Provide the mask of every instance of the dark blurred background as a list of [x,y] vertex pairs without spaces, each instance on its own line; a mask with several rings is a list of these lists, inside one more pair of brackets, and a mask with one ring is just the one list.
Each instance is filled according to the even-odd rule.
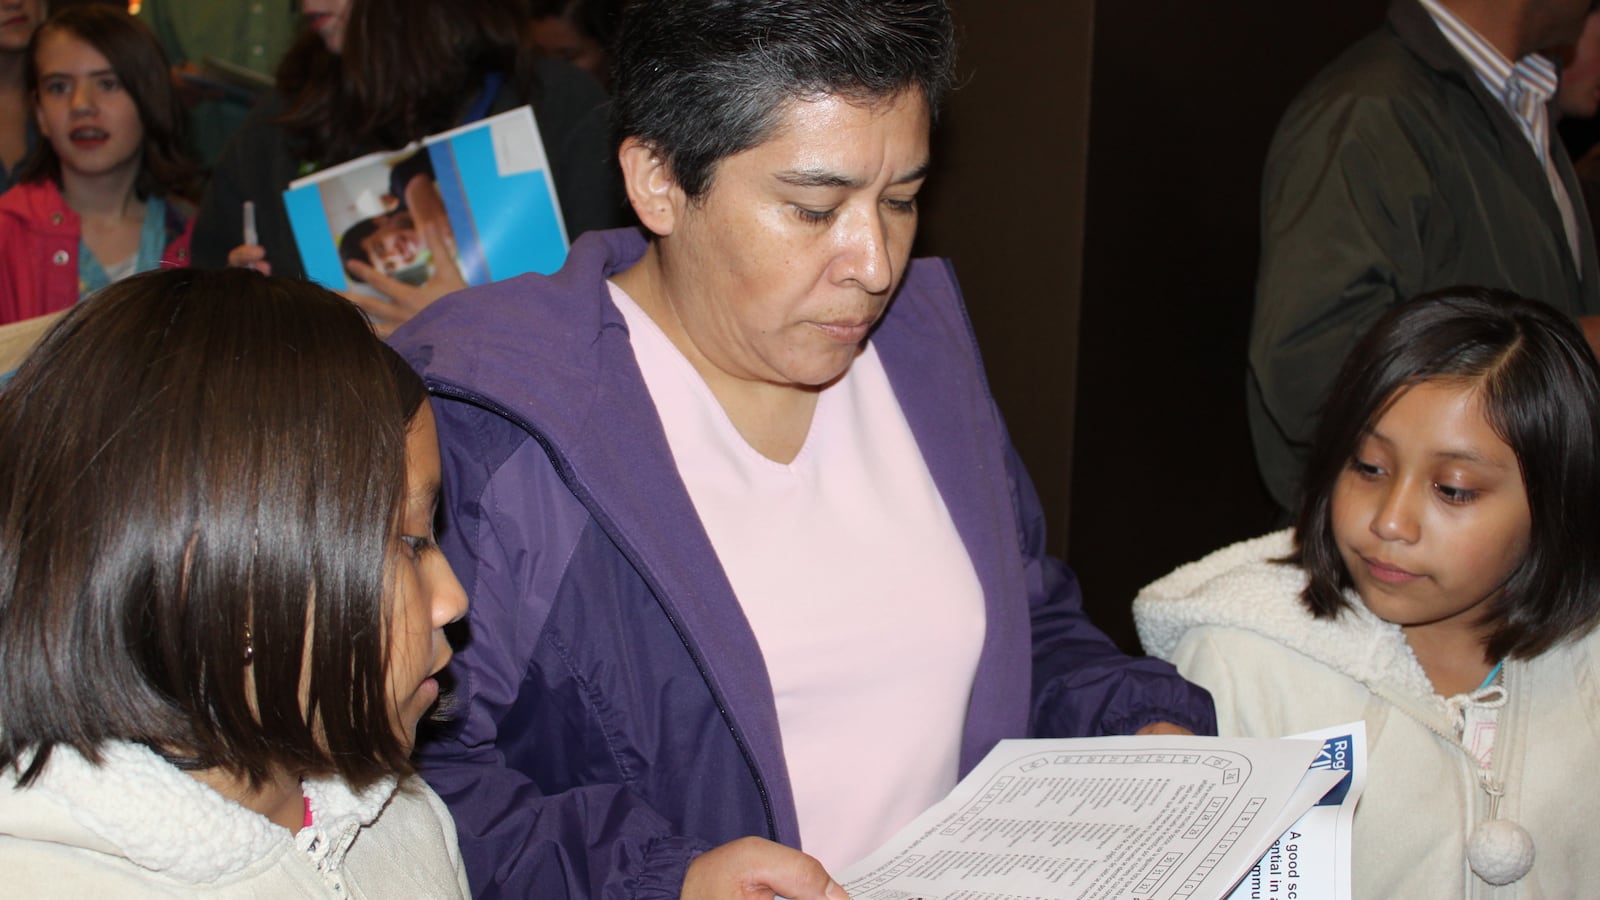
[[1277,118],[1299,88],[1342,49],[1382,24],[1386,3],[1373,0],[1321,5],[1248,0],[1225,4],[1075,0],[1036,4],[953,0],[962,30],[964,87],[953,96],[935,138],[935,174],[926,191],[919,252],[953,257],[980,339],[994,392],[1046,506],[1053,552],[1066,558],[1081,578],[1089,611],[1125,648],[1137,648],[1128,606],[1139,588],[1183,562],[1281,524],[1255,470],[1243,405],[1244,366],[1256,259],[1260,170]]

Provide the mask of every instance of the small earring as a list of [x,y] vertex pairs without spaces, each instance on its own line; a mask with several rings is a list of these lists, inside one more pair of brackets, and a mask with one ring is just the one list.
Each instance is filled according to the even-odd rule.
[[243,660],[247,663],[253,659],[253,636],[250,627],[246,625],[244,631],[245,644],[243,656]]

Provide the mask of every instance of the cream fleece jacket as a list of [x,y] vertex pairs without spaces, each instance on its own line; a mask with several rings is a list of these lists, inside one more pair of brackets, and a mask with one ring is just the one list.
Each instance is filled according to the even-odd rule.
[[97,767],[70,749],[57,749],[41,777],[28,788],[17,788],[14,770],[0,776],[0,892],[32,897],[166,897],[204,894],[209,897],[466,897],[468,893],[453,823],[440,799],[418,778],[399,785],[391,778],[357,794],[338,779],[304,781],[313,814],[313,824],[294,834],[221,796],[139,744],[113,743],[105,747],[103,763]]

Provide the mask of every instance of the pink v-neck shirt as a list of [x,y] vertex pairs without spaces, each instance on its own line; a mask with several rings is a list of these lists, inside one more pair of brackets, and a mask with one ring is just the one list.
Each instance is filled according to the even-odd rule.
[[793,461],[784,465],[762,455],[744,440],[693,366],[631,298],[613,284],[610,294],[628,323],[634,354],[661,420],[679,473],[761,648],[773,689],[804,849],[834,872],[860,859],[946,793],[956,784],[961,734],[986,625],[980,583],[870,343],[841,379],[820,393],[807,440]]

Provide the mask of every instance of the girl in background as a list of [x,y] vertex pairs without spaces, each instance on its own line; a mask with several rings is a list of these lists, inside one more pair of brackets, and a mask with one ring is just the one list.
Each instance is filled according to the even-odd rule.
[[17,172],[18,184],[0,196],[0,325],[65,309],[92,291],[139,271],[186,263],[192,208],[180,197],[190,186],[193,169],[179,150],[180,112],[162,51],[150,30],[120,9],[97,4],[66,8],[38,28],[29,46],[26,84],[41,139]]
[[1569,897],[1592,893],[1590,826],[1600,787],[1582,774],[1600,749],[1600,475],[1600,371],[1575,323],[1542,304],[1497,291],[1458,288],[1427,295],[1386,313],[1348,357],[1325,411],[1304,479],[1305,493],[1294,529],[1227,547],[1146,587],[1133,607],[1144,647],[1213,693],[1222,735],[1280,736],[1361,719],[1367,724],[1370,778],[1354,818],[1353,876],[1356,897]]
[[241,271],[168,270],[119,281],[65,315],[0,394],[0,742],[0,867],[7,888],[24,896],[457,897],[467,893],[451,817],[408,762],[417,723],[438,697],[437,674],[451,654],[440,629],[465,613],[465,595],[431,537],[440,476],[438,443],[423,384],[347,302],[313,285]]

